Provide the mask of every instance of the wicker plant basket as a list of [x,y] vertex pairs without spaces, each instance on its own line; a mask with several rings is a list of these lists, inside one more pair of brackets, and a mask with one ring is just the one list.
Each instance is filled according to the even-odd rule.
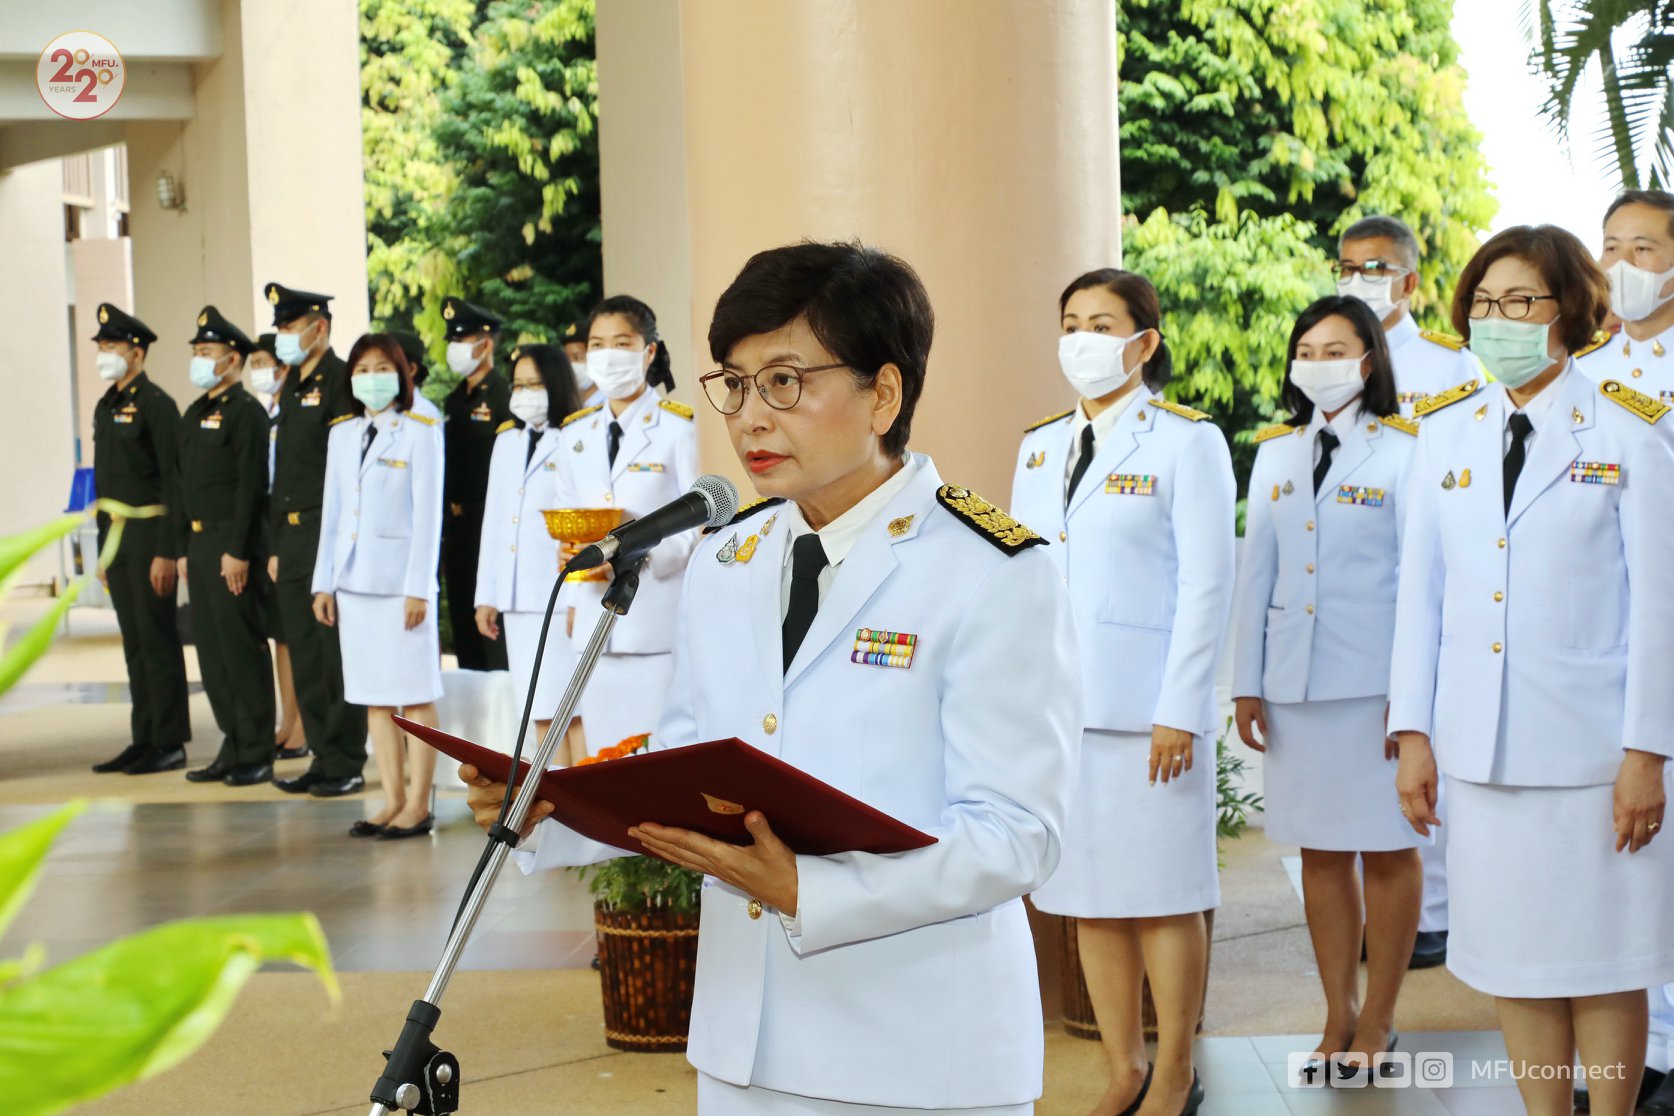
[[595,905],[595,916],[606,1041],[611,1048],[627,1051],[654,1052],[681,1052],[686,1049],[694,987],[698,940],[698,914],[655,910],[633,913],[616,912]]
[[[1061,917],[1063,955],[1061,965],[1063,1008],[1063,1023],[1066,1031],[1070,1036],[1098,1041],[1101,1036],[1090,999],[1079,956],[1076,919]],[[1144,1034],[1147,1039],[1155,1039],[1158,1027],[1157,1016],[1147,980],[1143,986],[1142,1015]],[[1214,910],[1205,912],[1206,930],[1212,943]],[[1201,1005],[1196,1030],[1201,1033],[1204,1021],[1204,1007]],[[1206,986],[1202,1003],[1206,1005]]]

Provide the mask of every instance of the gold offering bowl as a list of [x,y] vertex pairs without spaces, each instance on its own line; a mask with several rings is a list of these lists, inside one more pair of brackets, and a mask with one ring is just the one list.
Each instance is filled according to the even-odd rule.
[[[558,541],[582,546],[601,541],[608,533],[621,525],[624,512],[619,508],[567,508],[542,510],[549,536]],[[568,581],[600,581],[607,580],[601,567],[568,575]]]

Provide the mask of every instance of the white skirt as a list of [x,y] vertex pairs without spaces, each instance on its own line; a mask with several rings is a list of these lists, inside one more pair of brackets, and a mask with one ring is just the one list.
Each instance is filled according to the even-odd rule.
[[1557,787],[1508,787],[1473,783],[1448,777],[1450,920],[1447,966],[1460,980],[1486,994],[1511,998],[1567,998],[1645,989],[1674,980],[1674,842],[1666,831],[1637,853],[1614,852],[1613,786]]
[[435,597],[430,598],[424,620],[412,630],[405,629],[405,597],[359,594],[340,590],[335,594],[346,700],[357,705],[398,707],[435,703],[443,694]]
[[1264,703],[1268,732],[1264,759],[1265,833],[1269,840],[1316,850],[1350,852],[1411,849],[1425,842],[1402,817],[1396,783],[1396,761],[1384,758],[1386,698],[1381,696],[1296,703]]
[[1209,910],[1220,905],[1216,841],[1216,760],[1214,742],[1199,736],[1194,741],[1192,771],[1166,784],[1147,785],[1151,734],[1086,730],[1083,735],[1080,762],[1064,827],[1062,858],[1055,873],[1031,898],[1042,912],[1082,918],[1157,917]]
[[579,705],[589,755],[594,755],[630,736],[656,732],[671,682],[673,661],[671,654],[607,654],[601,655]]
[[[927,1110],[884,1107],[808,1097],[752,1086],[736,1086],[699,1071],[698,1075],[697,1116],[902,1116],[906,1112]],[[1034,1103],[980,1108],[935,1109],[936,1116],[1030,1116],[1035,1110]]]
[[[564,631],[564,610],[559,609],[548,632],[541,664],[541,674],[536,684],[531,720],[536,721],[550,720],[556,711],[579,659]],[[528,698],[529,684],[544,614],[537,612],[508,611],[500,615],[517,702],[514,720],[521,716]]]

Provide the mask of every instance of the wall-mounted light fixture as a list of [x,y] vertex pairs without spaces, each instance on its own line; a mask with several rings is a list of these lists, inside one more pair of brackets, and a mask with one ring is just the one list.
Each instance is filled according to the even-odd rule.
[[163,170],[158,173],[156,187],[159,206],[166,210],[184,210],[185,206],[183,190],[169,171]]

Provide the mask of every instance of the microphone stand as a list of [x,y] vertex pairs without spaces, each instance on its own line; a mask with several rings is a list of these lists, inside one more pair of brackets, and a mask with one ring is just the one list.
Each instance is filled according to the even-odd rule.
[[[517,789],[508,788],[509,809],[503,804],[500,822],[488,831],[488,844],[474,874],[439,961],[423,997],[413,1003],[393,1050],[385,1052],[386,1065],[372,1090],[370,1116],[388,1116],[400,1110],[420,1116],[449,1116],[458,1111],[461,1075],[457,1058],[430,1041],[441,1014],[439,1006],[485,903],[511,850],[520,842],[520,828],[535,799],[540,779],[569,725],[575,709],[617,620],[628,612],[637,590],[646,551],[620,556],[613,566],[615,576],[603,599],[603,611],[531,765],[530,777]],[[547,630],[544,625],[524,718],[513,760],[514,772],[521,750]],[[549,624],[564,578],[561,573],[549,600],[545,624]]]

